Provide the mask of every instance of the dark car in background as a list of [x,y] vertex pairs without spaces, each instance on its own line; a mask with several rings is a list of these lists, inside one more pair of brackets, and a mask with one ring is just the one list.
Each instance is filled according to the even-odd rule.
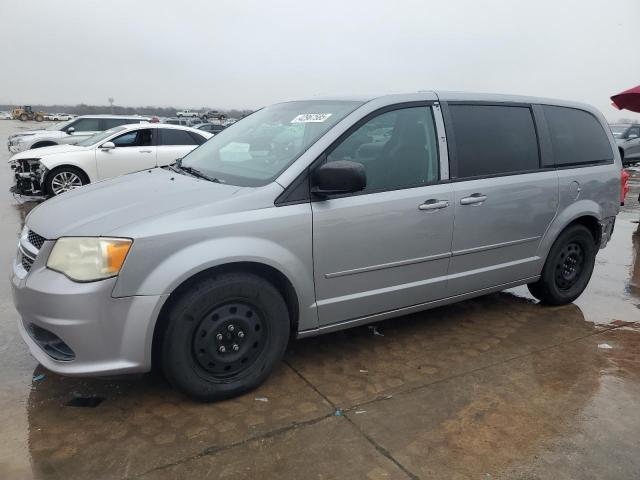
[[193,128],[199,129],[215,135],[216,134],[220,132],[226,128],[226,126],[221,124],[207,123],[203,123],[199,124],[193,125]]
[[623,164],[625,166],[631,165],[640,162],[640,123],[634,123],[630,124],[620,124],[610,125],[613,134],[619,149]]

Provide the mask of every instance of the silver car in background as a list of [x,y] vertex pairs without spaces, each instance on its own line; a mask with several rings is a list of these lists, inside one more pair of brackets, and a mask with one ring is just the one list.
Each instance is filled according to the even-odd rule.
[[621,163],[616,143],[602,115],[591,106],[537,98],[440,92],[426,92],[361,99],[295,101],[265,107],[224,130],[171,167],[153,169],[79,188],[48,201],[33,210],[26,220],[11,277],[20,330],[33,355],[48,369],[67,375],[96,375],[148,371],[156,364],[172,384],[195,398],[210,401],[237,395],[258,386],[281,360],[290,338],[310,336],[400,316],[524,284],[546,305],[568,304],[580,295],[590,279],[598,249],[605,246],[612,232],[620,201]]
[[53,125],[45,129],[22,131],[8,137],[7,148],[12,153],[16,153],[31,149],[66,144],[75,144],[97,133],[122,125],[149,122],[151,118],[137,115],[85,115],[72,118],[65,122]]

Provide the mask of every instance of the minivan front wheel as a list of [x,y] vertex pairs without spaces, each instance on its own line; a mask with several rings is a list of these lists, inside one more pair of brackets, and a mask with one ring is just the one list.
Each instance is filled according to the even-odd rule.
[[594,268],[597,250],[593,236],[589,230],[582,225],[573,225],[566,229],[558,238],[551,248],[543,269],[541,277],[537,282],[528,285],[529,291],[542,302],[551,305],[562,305],[570,303],[582,294],[590,279]]
[[223,273],[195,284],[181,295],[169,311],[162,346],[162,366],[165,376],[170,383],[190,396],[203,401],[212,401],[236,396],[255,388],[263,382],[283,357],[289,338],[289,316],[286,303],[276,288],[261,277],[246,273]]

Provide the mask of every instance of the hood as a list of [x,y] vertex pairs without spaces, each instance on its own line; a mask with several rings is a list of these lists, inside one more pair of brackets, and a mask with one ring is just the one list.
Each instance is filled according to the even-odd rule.
[[64,132],[59,130],[49,130],[41,129],[39,130],[30,130],[18,132],[14,134],[9,136],[9,138],[24,136],[35,136],[33,137],[46,136],[52,138],[63,137],[68,135]]
[[68,153],[78,151],[85,150],[89,147],[83,147],[75,145],[64,144],[62,145],[57,145],[26,150],[16,154],[11,157],[10,161],[25,159],[41,158],[50,155]]
[[48,200],[32,210],[25,223],[36,233],[48,239],[56,239],[62,236],[105,236],[126,225],[141,223],[191,206],[220,203],[228,199],[239,191],[251,189],[215,183],[183,175],[167,170],[156,168],[89,185],[66,193]]

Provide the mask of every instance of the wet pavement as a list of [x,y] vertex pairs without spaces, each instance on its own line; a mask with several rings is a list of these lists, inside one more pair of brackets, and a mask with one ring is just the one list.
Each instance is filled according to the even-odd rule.
[[[599,253],[593,278],[585,293],[572,305],[554,308],[537,305],[524,287],[377,324],[377,335],[367,326],[292,343],[283,364],[261,388],[240,398],[214,404],[198,404],[173,391],[155,374],[103,379],[64,378],[38,367],[19,338],[7,275],[28,204],[22,205],[7,193],[0,208],[0,261],[7,271],[0,279],[0,479],[28,478],[69,479],[289,478],[438,479],[621,479],[640,478],[640,232],[638,228],[640,169],[635,172],[628,204],[618,218],[611,244]],[[0,146],[0,189],[6,193],[11,180],[4,144]],[[10,131],[29,126],[11,121],[0,121],[0,142]]]

